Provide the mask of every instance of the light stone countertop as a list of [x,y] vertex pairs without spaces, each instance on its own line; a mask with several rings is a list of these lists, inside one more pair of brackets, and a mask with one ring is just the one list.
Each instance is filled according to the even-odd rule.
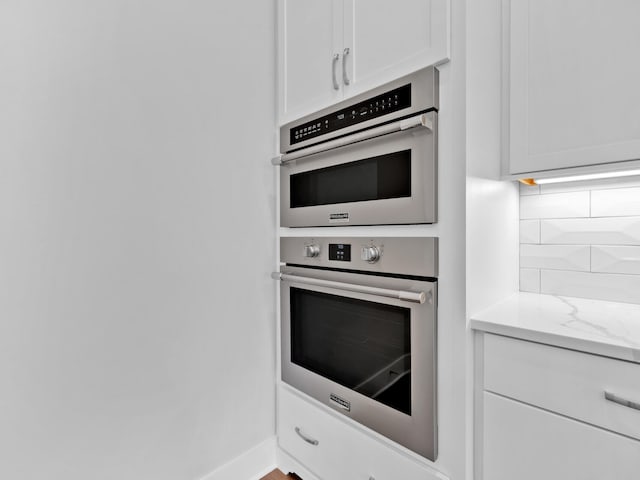
[[471,316],[470,327],[475,330],[498,334],[512,337],[640,363],[640,305],[560,296],[519,292],[488,309]]

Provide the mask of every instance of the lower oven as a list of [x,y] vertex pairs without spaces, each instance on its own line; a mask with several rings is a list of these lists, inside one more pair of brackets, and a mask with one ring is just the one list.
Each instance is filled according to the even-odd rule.
[[437,457],[436,368],[437,238],[295,238],[281,238],[281,256],[285,265],[273,277],[280,279],[282,310],[281,341],[282,381],[356,421],[431,460]]

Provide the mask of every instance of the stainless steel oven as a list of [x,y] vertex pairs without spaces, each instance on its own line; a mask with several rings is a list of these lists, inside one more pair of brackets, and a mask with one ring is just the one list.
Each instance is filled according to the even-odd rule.
[[280,165],[280,185],[281,225],[286,227],[433,223],[437,222],[437,141],[438,73],[434,67],[429,67],[281,127],[280,134],[282,155],[274,159],[274,164]]
[[436,379],[437,238],[315,238],[281,238],[281,260],[286,264],[273,277],[281,280],[282,323],[281,334],[282,380],[288,384],[371,429],[432,460],[437,457]]

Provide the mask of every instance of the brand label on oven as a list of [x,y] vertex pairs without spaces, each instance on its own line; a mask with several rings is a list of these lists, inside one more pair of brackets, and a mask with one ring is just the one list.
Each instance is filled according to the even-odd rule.
[[330,396],[330,400],[335,403],[339,407],[347,411],[350,411],[350,402],[341,398],[341,397],[331,393]]
[[329,222],[332,223],[347,223],[350,221],[349,217],[349,213],[331,213],[333,214],[329,214]]

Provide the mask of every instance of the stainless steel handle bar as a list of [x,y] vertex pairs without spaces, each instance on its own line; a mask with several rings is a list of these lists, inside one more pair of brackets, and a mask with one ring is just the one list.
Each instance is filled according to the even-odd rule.
[[626,407],[637,410],[640,410],[640,403],[628,400],[618,396],[612,393],[605,391],[604,394],[605,399],[607,400]]
[[369,294],[391,298],[422,304],[426,302],[428,295],[424,292],[414,292],[381,288],[326,280],[299,276],[295,275],[284,274],[280,272],[272,272],[271,277],[276,280],[288,280],[294,282],[317,286],[321,286],[359,293]]
[[274,157],[270,162],[274,165],[280,165],[287,162],[348,145],[354,143],[389,134],[418,127],[426,128],[433,132],[433,118],[434,112],[429,112],[402,120],[366,130],[343,137],[338,138],[302,149],[298,151]]

